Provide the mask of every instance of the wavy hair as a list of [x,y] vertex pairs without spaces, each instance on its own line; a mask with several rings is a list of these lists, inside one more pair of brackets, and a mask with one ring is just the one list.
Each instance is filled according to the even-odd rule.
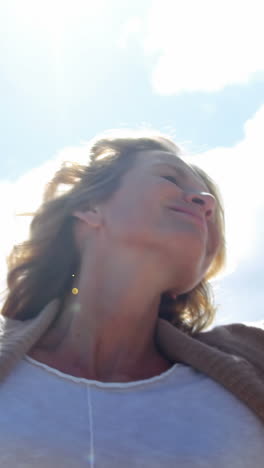
[[[117,131],[101,135],[93,140],[87,152],[87,164],[83,165],[77,162],[64,161],[51,180],[46,184],[41,205],[35,212],[21,214],[33,216],[30,226],[29,238],[22,243],[15,245],[7,258],[7,284],[6,297],[1,310],[2,315],[21,320],[29,319],[38,315],[46,304],[58,296],[63,301],[72,287],[74,279],[72,273],[79,271],[81,258],[75,242],[73,226],[75,218],[72,214],[75,210],[86,210],[94,204],[106,200],[118,189],[123,174],[135,164],[137,153],[143,150],[160,150],[169,152],[181,157],[181,150],[171,138],[159,133],[136,131]],[[226,260],[225,223],[223,204],[219,190],[211,178],[200,168],[193,164],[188,165],[200,176],[216,199],[216,223],[221,236],[220,248],[201,282],[192,290],[173,299],[164,293],[161,298],[159,316],[169,321],[184,332],[191,334],[201,331],[212,324],[217,308],[214,303],[213,289],[209,281],[224,268]],[[68,186],[68,190],[62,194],[59,190],[62,184]]]

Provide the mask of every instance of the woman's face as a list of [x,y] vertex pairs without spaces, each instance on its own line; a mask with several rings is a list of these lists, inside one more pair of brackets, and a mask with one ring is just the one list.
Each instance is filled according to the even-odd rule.
[[[109,200],[100,205],[100,213],[103,220],[104,237],[110,246],[118,246],[129,249],[130,252],[139,253],[143,261],[144,255],[153,260],[153,266],[157,266],[157,273],[164,276],[164,283],[178,294],[182,294],[194,288],[202,279],[216,254],[219,247],[220,237],[214,219],[216,201],[201,178],[183,161],[174,154],[161,151],[145,151],[138,154],[133,168],[123,175],[120,187]],[[188,208],[201,215],[205,221],[202,225],[191,216],[175,211],[172,207]]]

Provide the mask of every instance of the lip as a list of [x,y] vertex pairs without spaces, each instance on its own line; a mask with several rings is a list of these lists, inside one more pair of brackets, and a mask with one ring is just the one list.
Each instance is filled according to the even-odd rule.
[[181,212],[182,213],[187,214],[195,218],[201,225],[205,226],[205,221],[204,217],[193,211],[188,209],[175,207],[168,207],[172,210],[177,212]]

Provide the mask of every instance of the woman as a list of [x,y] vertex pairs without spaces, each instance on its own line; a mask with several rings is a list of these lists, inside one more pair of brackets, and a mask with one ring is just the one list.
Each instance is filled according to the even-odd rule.
[[[42,204],[32,219],[29,241],[13,248],[8,260],[8,293],[2,309],[2,331],[0,360],[1,394],[1,466],[118,467],[199,467],[206,466],[263,467],[264,435],[261,400],[264,384],[255,368],[258,359],[262,362],[264,353],[242,345],[263,340],[264,332],[241,334],[241,324],[230,331],[230,325],[202,333],[213,321],[216,309],[212,303],[209,282],[225,265],[224,214],[219,192],[212,180],[199,168],[184,161],[177,145],[165,136],[133,133],[123,135],[118,133],[95,140],[91,146],[88,165],[64,164],[47,186]],[[241,387],[241,382],[249,370],[255,398]],[[69,191],[59,194],[60,184],[69,184]],[[234,382],[234,374],[242,380]]]

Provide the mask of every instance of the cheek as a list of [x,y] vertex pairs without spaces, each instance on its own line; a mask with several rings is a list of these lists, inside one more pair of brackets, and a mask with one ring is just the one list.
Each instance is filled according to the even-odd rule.
[[152,187],[141,184],[141,186],[128,188],[124,191],[116,194],[107,207],[106,214],[106,227],[112,235],[120,240],[126,240],[133,244],[140,242],[142,243],[148,237],[150,232],[153,232],[159,218],[162,204],[160,192]]
[[221,245],[221,240],[222,236],[220,232],[218,227],[214,224],[212,228],[212,236],[211,234],[212,240],[212,248],[213,248],[215,252],[217,252]]
[[212,262],[221,247],[221,234],[218,227],[214,224],[210,225],[209,223],[208,236],[208,241],[207,256],[210,257],[210,263]]

